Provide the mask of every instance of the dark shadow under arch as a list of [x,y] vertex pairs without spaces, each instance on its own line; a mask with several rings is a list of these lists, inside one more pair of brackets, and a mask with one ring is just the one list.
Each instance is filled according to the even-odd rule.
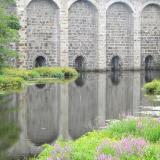
[[46,59],[42,56],[38,56],[35,60],[35,67],[41,67],[46,66]]
[[111,65],[111,70],[113,71],[117,71],[121,69],[120,57],[119,56],[115,56],[112,58]]
[[152,70],[153,68],[153,57],[150,55],[146,57],[145,60],[145,70]]
[[76,69],[81,71],[84,70],[85,70],[85,58],[82,56],[77,56],[75,60],[75,67]]

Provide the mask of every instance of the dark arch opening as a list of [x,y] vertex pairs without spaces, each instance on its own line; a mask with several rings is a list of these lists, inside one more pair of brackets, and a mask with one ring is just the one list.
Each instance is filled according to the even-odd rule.
[[78,56],[75,60],[75,67],[76,69],[81,71],[85,69],[85,60],[83,56]]
[[121,69],[120,58],[119,56],[114,56],[112,59],[111,63],[111,67],[112,71],[116,71]]
[[145,70],[152,70],[153,68],[153,57],[150,55],[146,57],[145,60]]
[[46,66],[46,59],[42,56],[38,56],[35,61],[35,67],[41,67]]

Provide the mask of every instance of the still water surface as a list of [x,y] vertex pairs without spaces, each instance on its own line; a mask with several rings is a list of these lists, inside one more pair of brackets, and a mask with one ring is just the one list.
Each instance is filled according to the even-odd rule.
[[[148,97],[144,96],[144,93],[142,89],[144,83],[150,81],[155,78],[160,78],[160,72],[117,72],[113,73],[110,72],[106,73],[91,73],[83,74],[75,81],[68,84],[49,84],[29,86],[20,93],[0,96],[0,159],[7,159],[5,153],[6,151],[10,158],[11,159],[17,159],[17,157],[27,157],[30,155],[37,155],[42,149],[42,145],[46,143],[54,144],[57,138],[72,139],[76,139],[78,138],[87,132],[104,126],[106,121],[112,119],[117,119],[125,115],[141,116],[147,113],[151,116],[156,116],[160,113],[154,110],[155,107],[160,105],[159,102],[154,102]],[[149,110],[146,109],[153,105],[153,110]]]

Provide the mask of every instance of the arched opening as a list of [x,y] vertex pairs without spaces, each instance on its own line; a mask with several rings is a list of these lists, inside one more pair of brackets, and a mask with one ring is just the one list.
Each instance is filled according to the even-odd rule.
[[120,57],[118,56],[114,56],[112,59],[111,63],[111,67],[112,71],[116,71],[121,69]]
[[150,55],[146,57],[145,60],[145,70],[152,70],[153,68],[153,57]]
[[68,33],[69,51],[68,49],[69,55],[69,65],[72,66],[74,65],[74,57],[82,54],[86,56],[87,58],[86,69],[96,69],[98,61],[97,60],[98,40],[98,13],[96,7],[90,2],[86,0],[79,0],[74,3],[73,3],[69,9],[68,22],[68,26],[69,30]]
[[46,66],[46,59],[42,56],[38,56],[35,61],[35,67],[41,67]]
[[75,67],[76,69],[81,71],[84,70],[85,70],[85,60],[83,56],[78,56],[75,60]]
[[[159,62],[160,54],[159,50],[160,28],[160,6],[159,6],[155,4],[148,4],[143,10],[141,16],[141,65],[143,69],[148,70],[153,69],[154,66],[154,69],[159,69]],[[154,65],[153,62],[153,57],[156,56],[156,59],[154,59]],[[152,56],[147,56],[150,55]],[[144,60],[145,58],[145,62]]]
[[117,2],[113,4],[107,9],[106,16],[106,52],[107,62],[107,66],[110,66],[110,59],[113,55],[113,53],[117,53],[122,56],[124,60],[125,58],[125,62],[123,66],[124,69],[129,69],[133,68],[133,42],[134,44],[133,37],[133,16],[133,12],[131,8],[126,4],[121,2]]

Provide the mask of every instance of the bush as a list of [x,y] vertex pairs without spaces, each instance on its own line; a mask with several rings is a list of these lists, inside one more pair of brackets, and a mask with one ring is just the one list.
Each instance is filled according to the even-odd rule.
[[20,77],[24,79],[25,80],[31,80],[31,79],[40,77],[39,73],[35,71],[22,69],[10,68],[5,68],[3,69],[2,70],[2,74],[8,76],[16,77]]
[[35,68],[34,71],[38,72],[42,78],[43,77],[58,78],[66,78],[66,77],[68,78],[76,76],[78,76],[78,74],[76,70],[72,68],[66,67],[42,67],[38,68]]
[[22,88],[23,86],[23,82],[24,82],[22,78],[16,77],[10,77],[0,76],[0,90],[3,91],[18,90]]
[[160,81],[156,80],[153,81],[148,83],[147,82],[144,86],[144,88],[148,94],[154,94],[159,93],[159,88],[160,90],[159,85],[160,87]]
[[[13,68],[4,68],[0,70],[0,77],[1,75],[0,84],[0,91],[5,91],[9,90],[9,91],[22,88],[22,83],[25,81],[31,81],[35,83],[52,83],[59,82],[63,83],[67,80],[68,80],[67,83],[72,78],[76,78],[78,75],[77,71],[75,69],[67,67],[42,67],[40,68],[36,68],[32,70],[21,69]],[[70,79],[66,79],[66,78],[70,78]]]

